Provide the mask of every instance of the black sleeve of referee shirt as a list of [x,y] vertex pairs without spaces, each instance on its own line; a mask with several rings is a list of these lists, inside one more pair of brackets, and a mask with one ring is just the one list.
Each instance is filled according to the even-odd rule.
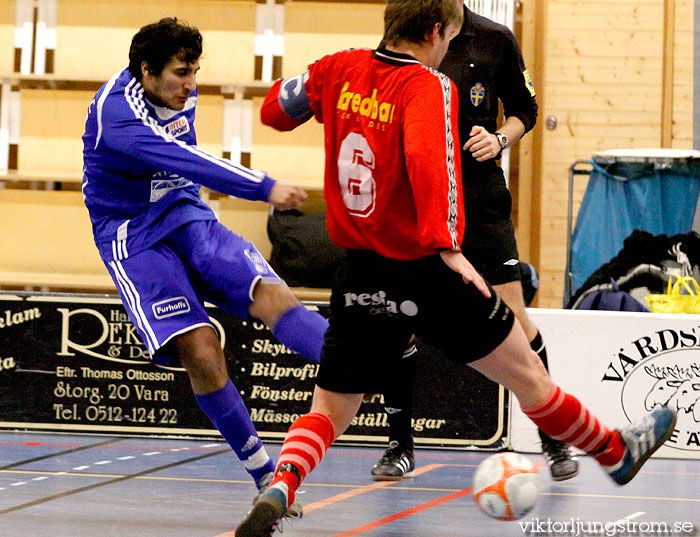
[[508,31],[504,35],[502,64],[498,68],[498,86],[499,98],[503,104],[505,118],[515,116],[521,120],[525,127],[525,133],[533,128],[536,122],[538,110],[534,88],[529,74],[525,66],[520,48],[513,34]]

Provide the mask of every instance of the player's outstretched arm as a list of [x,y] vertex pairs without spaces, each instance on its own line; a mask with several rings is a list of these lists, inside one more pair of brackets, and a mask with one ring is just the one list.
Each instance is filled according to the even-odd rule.
[[473,283],[481,293],[487,298],[491,296],[490,291],[483,278],[468,260],[464,256],[461,252],[450,250],[445,250],[439,253],[443,260],[448,267],[462,276],[465,283]]
[[246,168],[229,160],[223,159],[174,137],[152,119],[147,117],[142,100],[115,91],[106,98],[101,109],[96,111],[103,128],[101,136],[96,140],[95,144],[137,159],[153,168],[166,171],[175,176],[187,179],[222,193],[233,196],[254,201],[266,201],[275,182],[263,172]]
[[272,188],[267,201],[277,209],[284,211],[284,210],[299,209],[301,205],[308,197],[307,193],[301,188],[282,181],[277,181]]
[[261,108],[261,120],[263,124],[270,126],[280,131],[290,131],[308,121],[313,115],[305,87],[305,83],[308,78],[308,72],[293,78],[277,80],[268,92]]

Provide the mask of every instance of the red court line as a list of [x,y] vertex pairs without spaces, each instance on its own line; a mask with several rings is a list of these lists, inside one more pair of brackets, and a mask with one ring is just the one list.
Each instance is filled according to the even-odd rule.
[[66,447],[70,448],[79,447],[83,447],[83,444],[51,444],[35,442],[23,442],[19,443],[5,442],[0,442],[0,446],[29,446],[34,447],[38,446],[55,447]]
[[[349,491],[338,494],[326,499],[315,502],[304,507],[304,513],[307,514],[312,511],[326,506],[376,489],[393,485],[400,482],[392,481],[382,481],[369,485],[358,487]],[[414,476],[419,475],[438,468],[446,466],[445,464],[432,464],[421,467],[415,469]],[[235,537],[235,530],[215,536],[216,537]]]
[[383,525],[431,508],[436,506],[467,495],[472,492],[472,488],[468,488],[417,506],[361,526],[333,536],[334,537],[348,537],[360,534]]
[[[393,485],[399,482],[396,481],[380,481],[372,484],[360,487],[354,489],[308,505],[304,507],[304,512],[307,513],[334,503],[345,500],[358,495],[377,489]],[[431,464],[415,469],[414,472],[414,476],[419,475],[447,465],[442,464]]]

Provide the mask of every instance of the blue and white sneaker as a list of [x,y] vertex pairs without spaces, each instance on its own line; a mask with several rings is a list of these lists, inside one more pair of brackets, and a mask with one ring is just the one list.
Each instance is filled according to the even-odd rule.
[[[259,486],[260,491],[254,500],[252,508],[235,531],[235,537],[271,537],[276,529],[281,530],[282,519],[301,517],[301,514],[293,514],[292,510],[296,500],[289,505],[289,486],[282,480],[272,485],[265,475],[260,481]],[[277,472],[289,472],[295,475],[299,484],[301,480],[299,469],[292,463],[280,464]],[[304,513],[299,503],[297,509]]]
[[271,537],[276,529],[279,529],[282,520],[285,516],[287,512],[288,493],[286,485],[282,480],[257,495],[252,508],[237,528],[235,532],[235,537]]
[[618,485],[624,485],[630,481],[654,452],[672,435],[676,422],[676,413],[665,405],[654,410],[636,422],[628,425],[618,430],[625,445],[625,451],[623,457],[616,465],[602,467]]
[[[299,500],[299,492],[296,493],[294,502],[288,506],[286,511],[285,516],[289,518],[302,518],[304,513],[303,506]],[[255,504],[260,496],[267,490],[274,478],[274,473],[270,472],[261,478],[258,484],[258,491],[253,500],[253,504]]]

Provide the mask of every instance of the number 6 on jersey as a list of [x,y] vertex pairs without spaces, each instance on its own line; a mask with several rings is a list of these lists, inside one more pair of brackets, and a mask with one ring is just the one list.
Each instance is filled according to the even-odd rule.
[[343,141],[340,148],[338,159],[338,178],[344,203],[352,215],[363,217],[369,216],[373,211],[375,206],[376,184],[372,174],[375,164],[374,155],[366,139],[360,133],[350,133]]

